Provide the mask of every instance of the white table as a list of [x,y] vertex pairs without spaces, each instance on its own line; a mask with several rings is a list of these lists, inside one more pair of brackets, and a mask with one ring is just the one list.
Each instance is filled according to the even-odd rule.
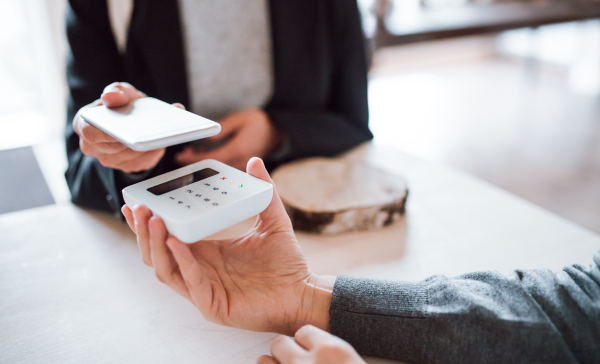
[[[112,363],[253,363],[259,355],[266,353],[274,334],[251,332],[223,327],[204,321],[195,308],[157,281],[151,269],[142,264],[133,235],[126,225],[110,215],[86,210],[68,204],[39,208],[0,216],[0,362],[59,363],[101,362]],[[316,273],[361,275],[409,280],[418,280],[434,274],[455,275],[475,270],[494,269],[504,272],[517,268],[549,267],[556,270],[569,263],[588,263],[596,250],[600,249],[600,237],[509,194],[473,178],[441,166],[428,164],[396,150],[366,146],[353,152],[348,158],[361,159],[407,178],[410,188],[407,216],[400,222],[381,231],[326,237],[299,233],[298,237],[311,267]],[[249,227],[253,221],[247,221],[217,235],[224,236],[237,235]],[[371,358],[370,363],[385,361]]]

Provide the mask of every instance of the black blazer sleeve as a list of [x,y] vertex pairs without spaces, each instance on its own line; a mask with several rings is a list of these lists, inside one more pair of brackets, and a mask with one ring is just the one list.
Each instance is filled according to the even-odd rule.
[[65,176],[71,192],[73,202],[79,205],[107,211],[116,211],[118,207],[119,195],[114,182],[114,171],[101,165],[98,160],[84,155],[79,148],[79,138],[73,130],[72,122],[75,115],[79,109],[99,98],[105,86],[121,78],[121,60],[114,41],[109,22],[106,0],[70,0],[67,9],[67,35],[70,47],[67,57],[67,81],[70,91],[67,109],[66,145],[68,161],[68,167]]
[[[156,83],[163,85],[164,92],[158,92],[151,82],[148,73],[137,74],[138,69],[145,70],[148,65],[139,60],[136,47],[128,51],[129,60],[119,54],[111,31],[106,0],[70,0],[67,9],[67,35],[70,47],[67,59],[67,82],[70,90],[67,111],[66,145],[68,161],[68,167],[65,176],[72,195],[72,202],[82,206],[113,212],[120,217],[120,207],[124,203],[121,190],[135,181],[118,171],[102,166],[96,158],[85,156],[79,148],[79,138],[72,128],[73,118],[79,109],[99,98],[104,88],[109,84],[116,81],[128,81],[137,86],[142,86],[146,93],[169,102],[172,97],[183,102],[187,99],[184,74],[180,67],[172,66],[181,72],[181,76],[171,82],[172,74],[167,74],[166,81]],[[167,33],[179,41],[178,24],[176,3],[171,4],[164,2],[154,2],[157,11],[149,13],[163,19],[168,24],[174,24]],[[145,178],[149,178],[173,169],[172,158],[178,147],[169,147],[163,158]],[[168,44],[175,44],[176,50],[168,53],[177,60],[183,62],[178,41],[169,40]],[[149,28],[156,23],[142,10],[142,19]],[[139,27],[153,43],[161,43],[143,27]],[[144,9],[145,3],[136,2],[136,8]],[[150,49],[155,54],[160,53],[160,49]],[[167,7],[167,11],[162,11],[161,6]]]
[[273,99],[265,109],[270,117],[284,132],[289,142],[289,149],[285,161],[317,155],[330,156],[338,154],[372,138],[368,125],[367,80],[367,69],[364,37],[356,1],[341,0],[323,1],[303,1],[271,1],[272,32],[275,75],[275,87]]
[[339,276],[335,283],[330,313],[331,333],[349,342],[362,354],[391,358],[416,363],[598,363],[600,359],[600,251],[597,251],[590,266],[571,265],[556,273],[546,269],[518,270],[507,276],[492,271],[472,273],[453,278],[435,276],[420,282],[387,281]]

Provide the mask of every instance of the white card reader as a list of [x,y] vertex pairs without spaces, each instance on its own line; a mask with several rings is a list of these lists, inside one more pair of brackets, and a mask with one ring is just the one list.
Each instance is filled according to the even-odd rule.
[[270,204],[273,194],[273,186],[269,183],[215,160],[205,160],[123,188],[123,196],[126,204],[131,209],[138,204],[144,204],[156,215],[161,217],[170,233],[185,243],[193,243],[262,212]]

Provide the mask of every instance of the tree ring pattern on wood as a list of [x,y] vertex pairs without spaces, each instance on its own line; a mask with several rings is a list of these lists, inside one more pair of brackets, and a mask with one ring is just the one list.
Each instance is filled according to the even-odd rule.
[[338,234],[346,232],[381,229],[401,219],[405,212],[405,205],[408,193],[404,179],[390,174],[363,163],[342,158],[313,158],[296,162],[283,166],[274,173],[273,177],[287,212],[291,220],[295,230],[323,234]]

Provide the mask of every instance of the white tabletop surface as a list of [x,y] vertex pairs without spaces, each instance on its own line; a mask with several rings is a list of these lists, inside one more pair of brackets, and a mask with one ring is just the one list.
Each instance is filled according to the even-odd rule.
[[[151,269],[144,266],[140,258],[134,236],[127,226],[110,215],[86,210],[70,205],[55,205],[0,216],[0,363],[78,363],[87,362],[120,363],[253,363],[259,355],[266,353],[274,334],[251,332],[219,326],[205,321],[192,305],[157,281]],[[531,204],[478,180],[447,168],[426,163],[396,150],[367,146],[353,152],[349,157],[363,160],[406,178],[410,189],[406,218],[380,231],[326,237],[301,233],[297,234],[310,266],[316,273],[361,275],[379,278],[417,280],[436,274],[455,275],[475,270],[494,269],[504,273],[516,268],[548,267],[554,270],[571,263],[589,263],[594,252],[600,248],[600,237]],[[239,234],[251,226],[252,221],[246,221],[218,234],[223,237]],[[385,362],[379,359],[368,358],[369,363]]]

